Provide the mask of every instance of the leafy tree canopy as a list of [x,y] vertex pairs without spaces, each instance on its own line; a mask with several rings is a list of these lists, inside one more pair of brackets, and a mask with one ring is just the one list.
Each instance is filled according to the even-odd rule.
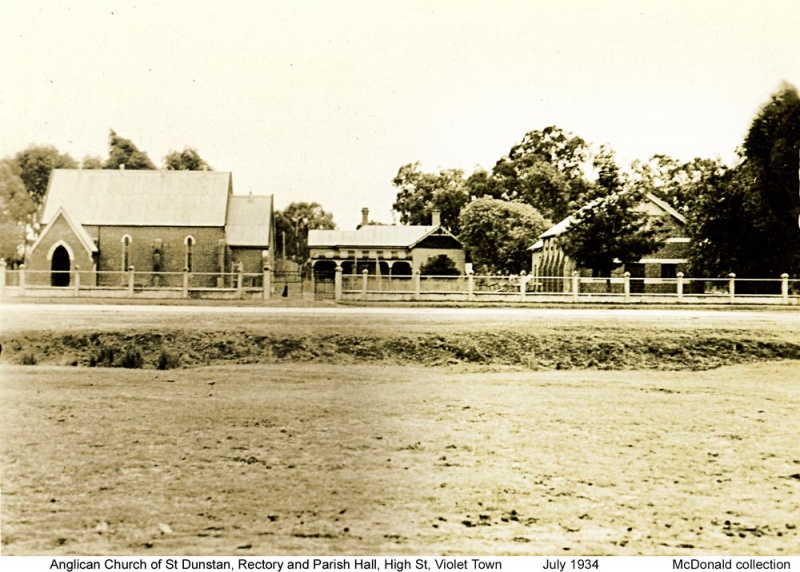
[[104,169],[104,160],[100,157],[87,155],[82,159],[81,164],[81,169],[90,170]]
[[598,173],[598,179],[593,188],[594,199],[573,214],[571,224],[561,238],[561,245],[564,252],[576,262],[578,266],[589,268],[598,276],[610,276],[612,270],[625,262],[635,262],[656,249],[659,242],[657,225],[653,224],[648,215],[635,209],[644,197],[641,193],[628,188],[614,160],[613,153],[605,147],[595,159],[594,166]]
[[130,140],[120,137],[112,128],[109,135],[109,157],[105,164],[105,169],[117,169],[123,164],[125,169],[138,170],[142,170],[155,169],[156,167],[145,153],[139,150],[137,146]]
[[507,200],[518,200],[530,204],[545,216],[554,220],[560,220],[584,202],[589,188],[585,173],[590,163],[592,154],[587,143],[581,138],[552,125],[544,129],[528,132],[519,144],[513,145],[509,153],[495,164],[492,173],[494,196],[500,196]]
[[305,263],[309,258],[308,239],[308,230],[332,230],[336,228],[332,214],[325,211],[323,207],[317,202],[293,202],[284,209],[275,213],[275,225],[279,252],[301,264]]
[[172,151],[164,157],[164,165],[167,170],[205,171],[209,171],[213,170],[207,162],[201,158],[198,152],[194,148],[186,147],[182,152]]
[[24,184],[27,191],[36,204],[40,205],[44,199],[52,170],[59,168],[77,168],[77,162],[69,155],[60,153],[54,146],[32,146],[16,154],[15,159],[19,167],[19,175]]
[[530,254],[528,250],[534,240],[552,224],[530,205],[517,202],[510,202],[484,197],[470,203],[462,210],[459,220],[461,230],[459,238],[470,252],[477,271],[492,273],[519,273],[530,268]]
[[442,225],[456,234],[460,231],[458,219],[460,211],[471,199],[462,170],[456,169],[443,170],[438,173],[425,173],[420,170],[419,162],[402,166],[393,180],[393,185],[399,189],[393,210],[399,214],[401,223],[415,225],[431,225],[432,210],[439,210]]
[[689,214],[689,231],[692,239],[691,254],[692,273],[718,277],[732,271],[741,277],[778,278],[783,272],[800,277],[800,230],[797,225],[800,214],[800,198],[798,177],[800,150],[800,98],[795,87],[784,84],[757,113],[744,140],[741,152],[742,162],[727,173],[716,173],[695,183],[691,195]]

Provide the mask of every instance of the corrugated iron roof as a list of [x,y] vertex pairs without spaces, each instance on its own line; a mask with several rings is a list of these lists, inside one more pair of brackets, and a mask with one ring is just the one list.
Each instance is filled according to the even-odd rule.
[[439,227],[418,225],[413,226],[397,225],[386,226],[380,225],[366,225],[354,231],[324,230],[313,230],[309,231],[308,243],[311,248],[340,247],[370,248],[391,247],[409,247],[417,242],[425,236]]
[[228,195],[232,193],[232,178],[230,172],[149,170],[53,170],[44,204],[42,223],[48,224],[60,207],[64,208],[77,223],[83,225],[152,226],[225,226]]
[[272,203],[272,196],[229,196],[226,229],[227,243],[231,246],[258,246],[265,247],[270,244],[270,234]]

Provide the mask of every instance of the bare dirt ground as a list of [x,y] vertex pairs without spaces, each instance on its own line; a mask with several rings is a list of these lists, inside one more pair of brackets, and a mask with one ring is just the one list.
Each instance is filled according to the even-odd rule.
[[[778,311],[439,309],[187,307],[0,304],[0,445],[2,554],[484,554],[488,555],[633,554],[695,554],[783,555],[800,553],[800,446],[800,313]],[[120,357],[134,350],[142,355],[136,369],[125,369]],[[166,354],[168,371],[156,370]]]
[[800,393],[797,361],[729,367],[703,372],[537,372],[395,366],[311,364],[204,367],[171,371],[8,366],[1,367],[3,489],[2,534],[3,554],[620,554],[796,554],[800,545],[800,449]]

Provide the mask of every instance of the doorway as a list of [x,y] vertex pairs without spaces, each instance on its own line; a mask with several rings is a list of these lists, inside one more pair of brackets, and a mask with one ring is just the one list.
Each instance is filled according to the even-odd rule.
[[51,286],[56,287],[67,287],[70,283],[70,276],[71,262],[69,254],[67,250],[63,245],[59,245],[53,253],[51,265]]

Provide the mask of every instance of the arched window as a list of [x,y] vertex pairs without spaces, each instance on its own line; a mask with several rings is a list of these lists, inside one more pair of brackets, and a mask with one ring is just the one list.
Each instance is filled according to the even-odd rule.
[[191,273],[193,269],[193,247],[195,243],[195,239],[190,235],[185,238],[185,262],[184,267]]
[[124,235],[121,240],[122,244],[122,271],[124,272],[128,270],[130,266],[130,246],[132,242],[132,238],[128,235]]

